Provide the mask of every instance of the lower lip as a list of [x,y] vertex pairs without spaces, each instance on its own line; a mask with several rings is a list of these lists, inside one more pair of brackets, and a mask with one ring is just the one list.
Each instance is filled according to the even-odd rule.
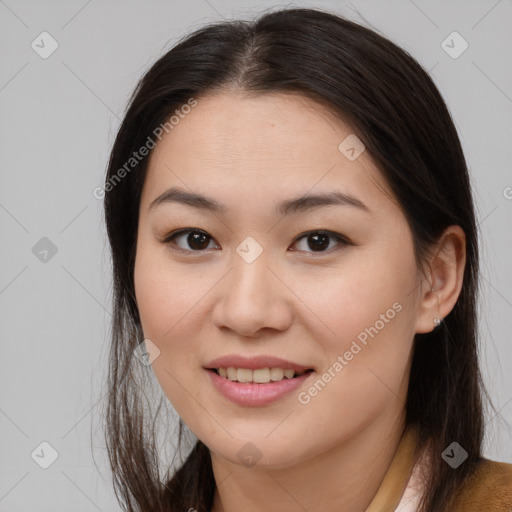
[[251,383],[242,383],[228,379],[219,375],[213,370],[206,370],[208,373],[213,384],[220,393],[230,400],[240,405],[247,406],[254,406],[265,405],[274,401],[280,398],[301,386],[303,382],[315,372],[313,371],[308,372],[300,376],[290,379],[285,378],[279,381],[272,381],[265,384]]

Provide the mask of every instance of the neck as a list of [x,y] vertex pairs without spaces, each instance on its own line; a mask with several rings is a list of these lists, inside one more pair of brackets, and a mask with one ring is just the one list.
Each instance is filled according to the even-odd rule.
[[397,400],[394,408],[384,412],[374,421],[349,438],[311,458],[303,460],[291,467],[276,469],[267,469],[256,466],[249,468],[234,464],[211,452],[213,471],[216,483],[212,512],[266,512],[277,509],[281,512],[320,512],[360,512],[366,510],[379,488],[395,454],[403,434],[405,414],[401,403]]

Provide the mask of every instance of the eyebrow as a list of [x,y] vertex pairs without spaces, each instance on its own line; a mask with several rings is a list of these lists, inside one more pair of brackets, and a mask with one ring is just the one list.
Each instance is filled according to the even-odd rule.
[[[355,197],[341,192],[336,191],[312,195],[306,195],[282,201],[276,207],[276,214],[283,216],[292,213],[304,212],[320,206],[345,205],[354,207],[366,212],[371,213],[371,211],[362,201]],[[214,213],[223,214],[227,213],[227,207],[223,205],[216,200],[199,194],[180,189],[176,187],[171,187],[151,202],[148,208],[149,212],[158,206],[167,203],[177,203],[187,205],[195,208]]]

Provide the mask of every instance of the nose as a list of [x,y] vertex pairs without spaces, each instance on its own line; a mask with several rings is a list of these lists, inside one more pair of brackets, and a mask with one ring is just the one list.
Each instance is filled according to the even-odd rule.
[[279,273],[263,254],[250,264],[235,254],[232,268],[216,288],[216,302],[212,315],[212,321],[219,329],[228,329],[240,336],[252,338],[259,337],[268,329],[283,331],[289,327],[293,319],[293,312],[290,298],[294,296],[284,283],[285,279],[276,277]]

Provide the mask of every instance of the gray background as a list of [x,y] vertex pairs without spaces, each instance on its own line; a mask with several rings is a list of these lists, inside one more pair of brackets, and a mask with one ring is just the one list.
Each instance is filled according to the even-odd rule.
[[[251,17],[255,12],[284,3],[212,0],[164,1],[119,1],[79,0],[55,2],[0,0],[0,148],[1,182],[0,195],[1,255],[0,278],[0,307],[2,322],[0,408],[0,511],[120,511],[112,491],[99,417],[111,314],[109,256],[100,201],[93,196],[94,188],[102,185],[108,154],[128,97],[142,73],[180,37],[203,24],[223,18]],[[512,424],[512,346],[510,339],[512,308],[512,229],[512,175],[511,171],[512,97],[511,46],[512,6],[511,0],[401,1],[352,1],[292,2],[297,6],[325,7],[374,28],[410,52],[430,73],[452,112],[468,161],[475,190],[482,247],[482,294],[480,303],[482,368],[491,397],[508,424]],[[511,432],[490,413],[487,420],[486,457],[512,463]],[[455,30],[470,44],[458,59],[448,55],[440,44]],[[30,45],[44,30],[50,33],[60,46],[45,60]],[[52,452],[40,443],[47,441],[59,455],[49,469],[42,469],[30,456],[36,449],[40,462]],[[56,254],[40,252],[49,245],[46,236],[56,248]]]

